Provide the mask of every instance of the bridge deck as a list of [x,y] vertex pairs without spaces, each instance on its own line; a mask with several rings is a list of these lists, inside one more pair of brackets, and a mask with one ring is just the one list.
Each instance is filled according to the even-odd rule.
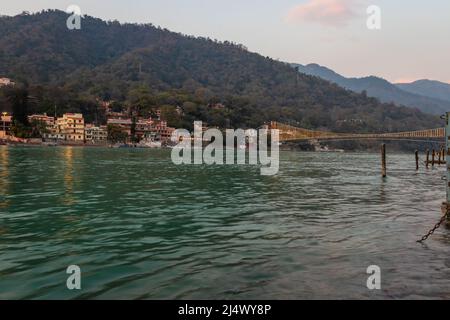
[[445,139],[445,128],[440,128],[424,130],[393,133],[354,134],[348,133],[338,133],[322,131],[317,131],[300,128],[276,122],[270,122],[270,129],[278,129],[280,134],[280,141],[316,140],[353,140],[376,139],[380,140],[385,139]]

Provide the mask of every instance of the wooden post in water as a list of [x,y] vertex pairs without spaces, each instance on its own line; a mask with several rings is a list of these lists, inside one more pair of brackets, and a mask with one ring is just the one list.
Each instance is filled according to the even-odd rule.
[[429,167],[429,161],[430,163],[429,158],[430,156],[430,152],[427,148],[426,155],[426,166],[427,170]]
[[386,160],[386,144],[382,144],[381,148],[382,166],[382,177],[385,178],[387,177]]
[[[443,214],[448,214],[450,211],[450,156],[450,112],[446,112],[446,123],[445,130],[446,142],[444,156],[445,154],[446,166],[446,201],[444,205],[445,211],[443,209]],[[447,224],[450,228],[450,216],[447,216]]]
[[419,171],[419,152],[417,149],[415,152],[416,167],[416,171]]
[[435,165],[435,155],[436,153],[434,149],[432,151],[432,167],[436,166]]

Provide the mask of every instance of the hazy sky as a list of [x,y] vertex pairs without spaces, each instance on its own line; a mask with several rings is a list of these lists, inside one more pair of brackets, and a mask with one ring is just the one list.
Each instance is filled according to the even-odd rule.
[[[232,41],[244,44],[252,51],[284,61],[306,64],[314,62],[329,67],[346,76],[358,76],[377,75],[392,81],[412,81],[417,79],[426,78],[450,82],[450,1],[446,0],[245,0],[47,0],[0,0],[0,14],[14,15],[24,11],[34,12],[42,9],[55,8],[65,10],[70,4],[76,4],[82,9],[82,13],[106,19],[116,19],[122,22],[149,22],[181,33]],[[382,30],[373,31],[366,27],[367,14],[366,10],[369,5],[378,5],[381,9]]]

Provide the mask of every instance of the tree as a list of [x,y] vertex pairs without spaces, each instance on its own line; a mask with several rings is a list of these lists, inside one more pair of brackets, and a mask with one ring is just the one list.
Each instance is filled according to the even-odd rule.
[[40,138],[44,136],[46,134],[51,132],[47,129],[47,125],[44,121],[40,121],[34,120],[30,123],[31,127],[31,137],[34,138]]
[[108,125],[107,129],[108,133],[108,141],[110,141],[112,143],[126,143],[126,142],[128,138],[128,134],[122,130],[119,126],[112,125]]
[[6,97],[8,101],[12,107],[12,111],[14,118],[15,122],[19,123],[27,128],[29,125],[28,119],[29,95],[28,90],[24,88],[11,88],[6,91]]

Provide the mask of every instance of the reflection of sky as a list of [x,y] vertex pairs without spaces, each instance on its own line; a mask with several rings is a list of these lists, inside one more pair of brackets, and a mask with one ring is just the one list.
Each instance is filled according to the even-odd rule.
[[[267,1],[253,0],[230,0],[226,1],[196,0],[132,0],[128,1],[110,0],[78,0],[74,2],[81,7],[82,12],[103,18],[134,22],[148,22],[184,33],[238,42],[261,54],[285,61],[303,63],[315,62],[329,67],[347,76],[379,75],[393,81],[407,81],[425,77],[443,81],[450,82],[450,65],[446,63],[450,49],[450,43],[448,39],[450,27],[450,2],[443,0],[422,1],[416,0],[278,0]],[[46,8],[66,9],[68,3],[55,0],[34,1],[28,0],[15,0],[2,3],[0,14],[16,14],[24,10],[34,11]],[[366,27],[366,9],[369,4],[379,5],[382,10],[382,31],[369,31]],[[317,9],[307,11],[307,18],[288,21],[287,17],[297,6],[306,4]],[[329,12],[317,16],[317,12]],[[341,23],[333,24],[338,19]]]

